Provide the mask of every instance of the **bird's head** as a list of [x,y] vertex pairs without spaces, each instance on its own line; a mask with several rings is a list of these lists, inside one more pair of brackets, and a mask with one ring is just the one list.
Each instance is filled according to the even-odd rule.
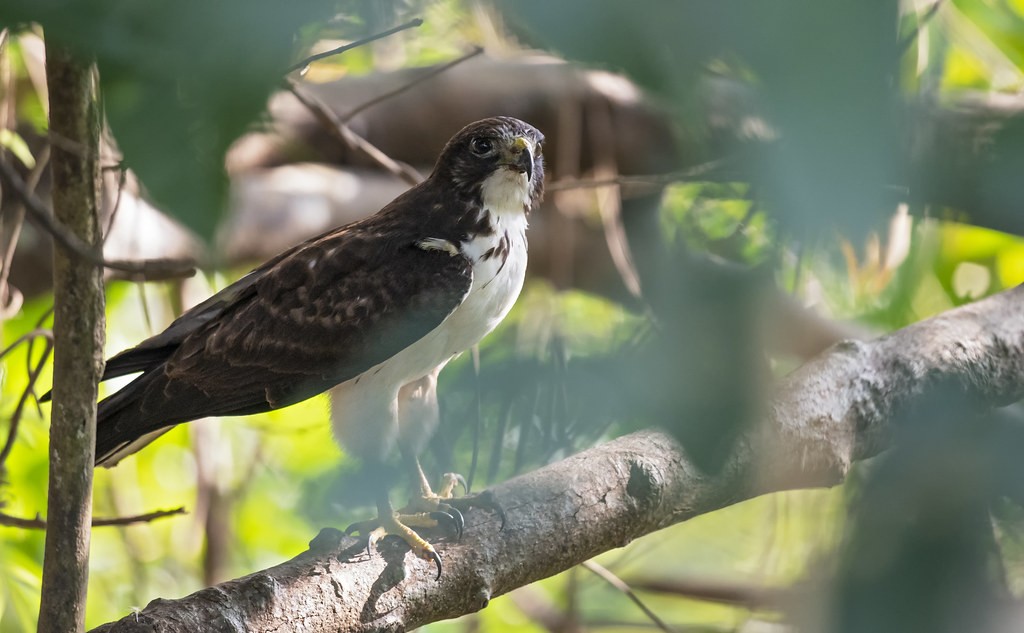
[[527,212],[536,206],[542,198],[544,174],[542,150],[543,135],[531,125],[512,117],[494,117],[475,122],[465,127],[450,140],[440,155],[432,176],[462,194],[476,198],[484,207],[495,207],[495,210],[522,209]]

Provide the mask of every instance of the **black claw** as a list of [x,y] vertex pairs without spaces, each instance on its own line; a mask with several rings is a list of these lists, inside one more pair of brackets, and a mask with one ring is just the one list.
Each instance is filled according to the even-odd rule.
[[344,532],[346,536],[351,536],[353,533],[358,532],[366,539],[366,552],[368,556],[372,556],[372,547],[371,543],[370,532],[378,525],[376,521],[362,521],[351,524],[347,527]]
[[438,522],[438,524],[443,524],[446,529],[461,536],[461,529],[458,518],[446,511],[437,511],[429,513],[428,516]]
[[465,522],[463,514],[457,508],[452,508],[451,512],[456,519],[458,523],[458,540],[461,540],[464,532]]
[[466,480],[461,474],[453,473],[457,483],[463,488],[464,494],[469,494],[469,488]]
[[442,572],[442,563],[439,554],[435,551],[432,550],[428,552],[431,559],[436,564],[437,570],[436,580],[440,579]]
[[444,512],[450,515],[453,520],[454,520],[457,534],[457,541],[462,539],[464,531],[465,523],[464,516],[458,508],[445,504],[440,507]]
[[344,532],[346,536],[350,536],[357,531],[361,534],[367,534],[380,525],[378,520],[370,520],[368,521],[361,521],[350,524],[345,530]]

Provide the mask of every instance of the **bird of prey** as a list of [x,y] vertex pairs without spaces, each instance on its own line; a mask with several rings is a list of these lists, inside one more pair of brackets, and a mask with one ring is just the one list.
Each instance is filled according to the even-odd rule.
[[396,444],[411,457],[424,498],[410,517],[394,513],[385,488],[378,496],[378,518],[370,525],[360,525],[371,541],[387,533],[402,536],[419,556],[434,561],[440,578],[442,561],[434,549],[407,526],[421,527],[445,509],[452,483],[439,495],[429,490],[415,457],[437,422],[433,388],[437,372],[454,356],[476,344],[506,316],[521,290],[527,261],[526,218],[543,196],[542,134],[533,127],[512,117],[495,117],[469,124],[447,143],[429,177],[368,218],[332,230],[285,251],[179,317],[165,331],[109,359],[102,379],[142,372],[138,378],[98,404],[96,464],[107,466],[134,452],[174,425],[205,417],[249,415],[284,407],[331,389],[331,419],[336,438],[351,453],[370,463],[381,463]]

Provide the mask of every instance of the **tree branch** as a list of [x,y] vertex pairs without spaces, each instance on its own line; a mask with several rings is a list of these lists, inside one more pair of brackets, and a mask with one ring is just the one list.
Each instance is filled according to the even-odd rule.
[[[138,261],[104,260],[97,250],[88,246],[56,218],[11,166],[0,160],[0,182],[11,189],[20,199],[28,212],[28,217],[33,224],[51,235],[60,246],[76,258],[94,265],[124,272],[149,280],[158,280],[189,277],[194,276],[196,270],[194,260],[157,259]],[[75,155],[71,151],[67,155]]]
[[956,380],[975,397],[980,409],[1005,404],[1024,395],[1024,290],[1021,286],[906,328],[869,343],[841,343],[782,380],[761,425],[740,442],[732,460],[715,476],[697,470],[672,438],[653,430],[631,434],[497,486],[491,490],[508,513],[507,527],[499,532],[497,518],[482,511],[469,512],[463,542],[438,546],[445,561],[445,574],[435,582],[431,564],[406,556],[406,546],[383,543],[379,553],[366,557],[362,544],[331,529],[323,530],[306,552],[281,565],[174,600],[156,600],[141,612],[95,629],[98,633],[207,631],[400,631],[479,610],[490,598],[560,572],[645,534],[763,493],[797,487],[831,486],[842,481],[853,461],[873,456],[889,445],[893,416],[939,381]]
[[348,44],[326,51],[309,56],[289,67],[286,72],[292,72],[296,70],[303,70],[310,64],[316,61],[332,56],[341,54],[348,51],[405,30],[421,26],[424,21],[420,18],[416,18],[392,28],[352,42]]
[[42,355],[32,364],[30,344],[28,357],[29,367],[27,383],[10,418],[7,438],[0,450],[0,481],[4,481],[6,477],[6,461],[13,449],[25,405],[28,401],[29,397],[35,394],[35,385],[43,369],[49,361],[53,346],[53,335],[51,331],[33,330],[17,340],[0,353],[0,359],[21,342],[30,342],[37,337],[42,338],[46,341]]
[[347,124],[359,114],[389,99],[393,98],[438,75],[483,53],[484,48],[477,46],[465,54],[444,64],[437,66],[394,89],[372,98],[350,110],[338,119],[341,124]]
[[[91,522],[92,527],[121,526],[148,522],[167,517],[185,514],[184,506],[172,509],[155,511],[146,514],[104,518],[93,518]],[[10,527],[44,530],[48,527],[46,520],[37,517],[31,519],[15,516],[0,512],[0,525]]]
[[[1024,235],[1024,213],[1014,212],[1024,205],[1018,178],[1024,164],[1024,98],[1015,94],[967,93],[954,99],[935,100],[926,96],[901,105],[898,119],[907,123],[891,184],[893,201],[904,199],[915,204],[955,208],[979,226]],[[466,64],[388,102],[389,107],[360,112],[366,140],[396,160],[419,165],[433,159],[424,148],[441,148],[450,130],[472,117],[498,110],[527,120],[548,134],[550,156],[556,156],[558,142],[578,142],[559,120],[554,104],[601,98],[591,72],[570,64],[482,59]],[[694,92],[706,117],[685,127],[692,131],[676,140],[665,117],[643,100],[612,101],[618,123],[615,161],[630,186],[640,192],[676,181],[698,177],[710,181],[750,181],[759,172],[749,159],[778,140],[758,90],[746,83],[722,77],[707,77]],[[277,135],[258,142],[259,150],[247,149],[261,159],[250,166],[290,163],[297,143],[311,150],[315,159],[353,165],[353,157],[340,155],[298,108],[303,105],[282,100],[271,113],[280,125]],[[347,78],[315,88],[333,108],[368,100],[400,79],[393,74],[382,74],[372,80]],[[571,179],[555,170],[546,191],[605,185]],[[585,174],[593,168],[593,152],[582,152],[574,173]],[[930,7],[918,22],[922,24],[935,15]],[[509,79],[501,82],[489,81],[496,73]],[[407,76],[431,71],[418,68]],[[414,134],[418,143],[406,142]]]
[[635,591],[658,593],[699,600],[739,606],[753,610],[769,610],[782,611],[791,605],[797,605],[802,601],[815,599],[811,591],[801,588],[766,586],[750,582],[741,582],[702,578],[682,578],[678,579],[632,579],[629,586]]
[[665,622],[636,594],[631,586],[609,570],[595,561],[583,561],[582,566],[592,572],[614,588],[628,597],[654,625],[657,629],[670,633],[674,633],[673,629]]
[[[54,352],[53,407],[51,412],[47,513],[51,528],[46,532],[38,633],[72,633],[83,631],[88,573],[97,395],[104,364],[104,288],[101,268],[84,266],[67,251],[58,248],[54,250]],[[97,153],[100,124],[95,65],[77,58],[65,47],[48,39],[46,48],[50,130],[87,148],[80,154],[55,146],[50,161],[53,186],[54,226],[61,226],[85,251],[98,256],[101,234],[98,217],[100,181]]]
[[383,168],[412,186],[420,183],[424,179],[415,169],[406,164],[396,161],[353,131],[346,123],[342,122],[332,110],[317,97],[307,91],[297,82],[286,77],[284,86],[298,101],[312,113],[322,127],[351,149],[359,151]]

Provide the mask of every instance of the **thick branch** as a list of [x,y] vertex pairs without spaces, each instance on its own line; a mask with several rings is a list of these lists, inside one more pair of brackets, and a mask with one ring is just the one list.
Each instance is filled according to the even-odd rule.
[[[54,371],[49,460],[48,520],[42,580],[41,607],[38,628],[39,633],[72,633],[83,630],[88,573],[97,390],[103,367],[104,326],[104,290],[101,269],[83,264],[68,252],[61,248],[54,249]],[[59,44],[47,42],[47,74],[51,131],[87,148],[80,152],[54,146],[50,163],[53,182],[54,219],[98,256],[101,236],[98,218],[100,178],[98,160],[99,117],[94,66],[78,60]]]
[[978,407],[998,405],[1024,397],[1024,286],[914,325],[870,343],[842,343],[783,380],[762,425],[743,441],[732,462],[715,477],[697,471],[672,439],[655,430],[632,434],[494,487],[493,492],[508,513],[508,525],[500,532],[496,518],[482,511],[470,512],[463,542],[439,546],[446,565],[442,579],[434,581],[432,564],[406,556],[404,545],[367,557],[358,543],[328,529],[312,542],[310,550],[279,566],[210,588],[179,600],[156,600],[141,612],[96,629],[105,633],[162,631],[398,631],[476,611],[492,597],[559,572],[648,533],[766,492],[801,486],[828,486],[842,481],[852,461],[870,457],[887,446],[892,416],[938,380],[956,379],[977,397]]

